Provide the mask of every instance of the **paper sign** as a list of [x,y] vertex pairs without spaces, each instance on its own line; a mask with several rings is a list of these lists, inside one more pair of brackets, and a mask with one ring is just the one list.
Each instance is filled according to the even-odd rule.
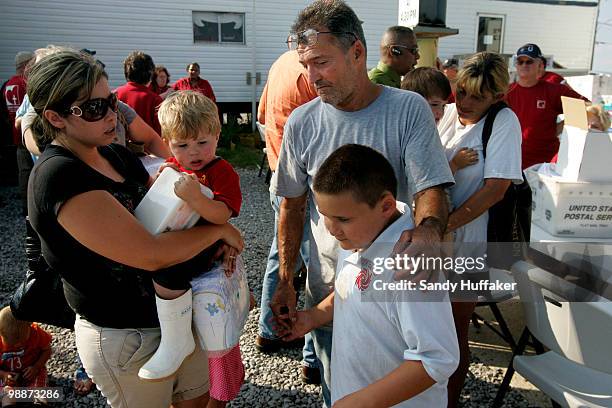
[[399,0],[398,25],[412,28],[419,24],[419,0]]
[[588,130],[588,122],[586,110],[586,105],[584,100],[562,96],[561,98],[565,121],[565,125],[570,126],[574,126],[584,130]]

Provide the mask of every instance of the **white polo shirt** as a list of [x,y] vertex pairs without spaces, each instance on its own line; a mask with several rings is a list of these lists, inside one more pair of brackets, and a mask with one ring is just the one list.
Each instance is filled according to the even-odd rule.
[[[363,251],[340,251],[335,288],[332,353],[331,357],[331,383],[332,403],[351,393],[355,392],[382,378],[407,360],[420,360],[430,377],[437,381],[433,386],[411,399],[396,405],[402,407],[442,407],[447,405],[447,381],[458,365],[459,351],[451,307],[447,293],[412,290],[396,290],[383,293],[375,288],[374,282],[379,279],[393,283],[393,271],[386,269],[379,274],[374,273],[372,266],[375,258],[387,257],[403,231],[415,228],[411,212],[406,204],[398,202],[398,209],[403,215],[382,232],[370,247]],[[381,300],[380,295],[388,295],[387,300]]]

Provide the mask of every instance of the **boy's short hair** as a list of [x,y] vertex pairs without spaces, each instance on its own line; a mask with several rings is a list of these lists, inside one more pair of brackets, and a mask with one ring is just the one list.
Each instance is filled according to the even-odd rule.
[[31,322],[22,321],[15,318],[9,306],[7,306],[0,310],[0,335],[8,345],[12,345],[26,341],[29,335]]
[[219,135],[221,128],[217,106],[207,97],[200,93],[195,91],[186,90],[175,92],[167,97],[160,106],[158,113],[158,117],[161,127],[162,137],[167,140],[176,140],[195,139],[202,129],[210,134]]
[[395,199],[397,192],[397,179],[390,163],[381,153],[369,147],[356,144],[347,144],[337,149],[323,162],[316,175],[313,182],[313,189],[316,193],[335,195],[350,191],[356,201],[366,203],[372,208],[377,204],[386,191],[390,192]]
[[447,77],[439,70],[429,67],[420,67],[408,72],[404,77],[401,83],[401,89],[412,91],[418,93],[426,99],[436,97],[446,100],[450,97],[452,91],[450,83]]

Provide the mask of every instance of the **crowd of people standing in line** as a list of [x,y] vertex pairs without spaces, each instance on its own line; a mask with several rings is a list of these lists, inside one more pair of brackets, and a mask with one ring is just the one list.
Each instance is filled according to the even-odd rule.
[[[469,364],[468,325],[477,300],[456,299],[447,293],[401,292],[386,300],[377,299],[373,284],[372,257],[415,253],[420,249],[449,239],[462,256],[483,256],[487,242],[488,210],[505,200],[516,210],[527,241],[531,193],[521,171],[531,165],[552,160],[558,148],[556,116],[561,113],[560,96],[582,97],[544,69],[544,58],[537,44],[526,44],[516,52],[517,82],[509,84],[508,66],[501,55],[479,52],[459,66],[456,60],[446,60],[439,68],[415,68],[420,55],[414,31],[393,25],[381,36],[379,64],[369,72],[366,67],[367,48],[361,21],[345,2],[318,0],[300,12],[287,39],[289,49],[273,64],[259,105],[258,120],[264,124],[268,158],[271,169],[270,201],[275,215],[274,235],[263,280],[257,348],[263,352],[275,351],[304,337],[302,378],[308,383],[321,383],[324,406],[355,407],[372,400],[383,406],[457,406]],[[32,53],[16,55],[19,80],[11,80],[2,93],[11,92],[11,104],[24,177],[28,176],[27,215],[42,244],[44,259],[62,277],[66,299],[76,314],[76,345],[86,371],[113,407],[168,406],[183,407],[222,406],[238,394],[244,375],[239,348],[222,360],[210,360],[191,336],[191,295],[188,282],[194,271],[218,257],[231,271],[235,257],[244,247],[240,232],[226,222],[240,210],[239,179],[229,164],[215,156],[220,127],[212,85],[201,77],[198,63],[187,65],[188,76],[171,85],[169,71],[140,50],[131,53],[124,62],[126,84],[111,92],[103,64],[93,58],[94,52],[50,46]],[[166,164],[187,173],[174,188],[178,196],[190,203],[205,220],[191,229],[152,236],[137,221],[132,212],[154,180],[132,152],[139,150],[168,160]],[[28,322],[26,334],[41,333],[35,369],[23,374],[30,381],[41,377],[50,352],[44,332]],[[306,311],[297,311],[293,275],[303,267],[307,270]],[[378,278],[393,281],[412,278],[407,271],[385,270]],[[5,319],[0,319],[0,346],[23,341],[4,330]],[[207,199],[198,192],[200,182],[212,188],[216,198]],[[4,386],[15,372],[4,370],[0,381]],[[514,225],[503,226],[508,242]],[[491,116],[491,129],[485,140],[487,118]]]

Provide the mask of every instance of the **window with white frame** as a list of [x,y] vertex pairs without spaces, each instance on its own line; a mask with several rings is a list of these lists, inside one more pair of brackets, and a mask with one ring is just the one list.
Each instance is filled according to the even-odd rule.
[[244,27],[245,17],[245,13],[218,12],[200,11],[192,11],[193,32],[194,42],[224,43],[245,44],[245,31]]
[[504,21],[505,17],[502,15],[484,15],[478,14],[478,34],[477,39],[476,52],[485,51],[499,53],[503,50]]

